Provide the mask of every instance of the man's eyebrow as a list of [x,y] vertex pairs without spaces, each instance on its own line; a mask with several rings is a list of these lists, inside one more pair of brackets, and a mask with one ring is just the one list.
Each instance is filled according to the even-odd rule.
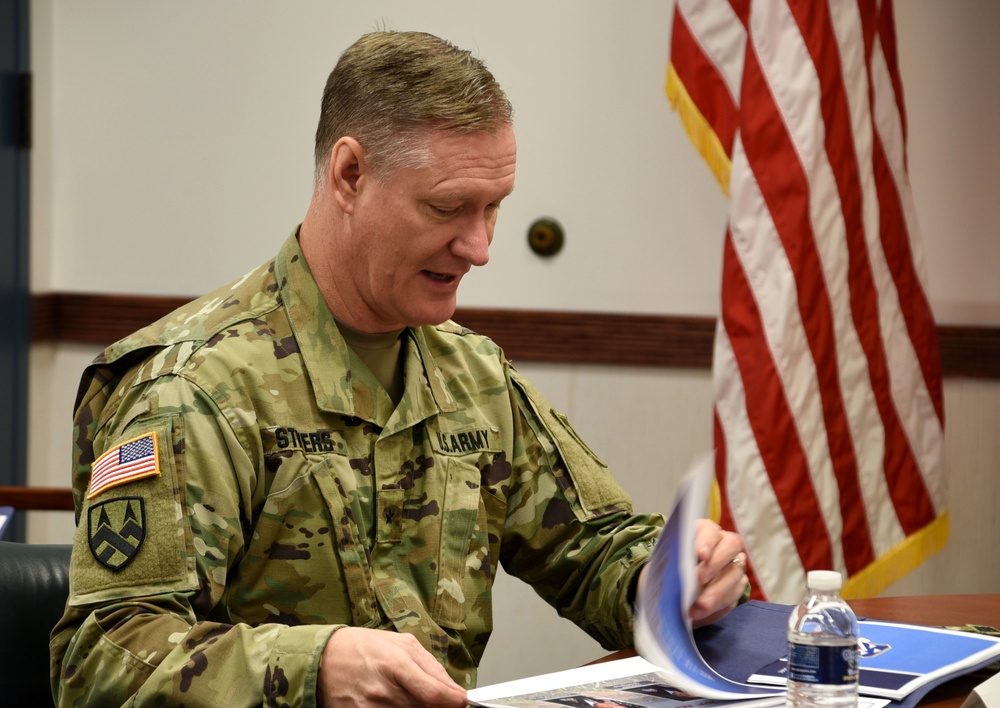
[[[473,198],[468,192],[464,192],[460,190],[453,190],[446,192],[442,192],[425,197],[425,201],[467,201]],[[515,188],[511,187],[511,189],[504,192],[494,201],[500,202],[510,196],[513,192]]]
[[513,185],[511,188],[502,194],[500,196],[496,201],[498,204],[501,200],[502,201],[508,197],[513,193],[514,189]]

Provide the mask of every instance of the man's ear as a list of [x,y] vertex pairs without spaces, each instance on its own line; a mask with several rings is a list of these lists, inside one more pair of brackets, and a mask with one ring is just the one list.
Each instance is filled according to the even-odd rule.
[[339,139],[332,148],[329,170],[328,183],[338,204],[345,213],[352,213],[362,177],[367,172],[364,151],[356,139],[346,136]]

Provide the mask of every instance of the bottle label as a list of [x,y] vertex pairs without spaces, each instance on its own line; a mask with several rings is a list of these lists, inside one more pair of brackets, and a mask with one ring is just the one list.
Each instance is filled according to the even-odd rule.
[[793,643],[789,643],[788,679],[800,683],[834,685],[845,685],[856,684],[858,680],[858,658],[859,654],[857,645],[821,646]]

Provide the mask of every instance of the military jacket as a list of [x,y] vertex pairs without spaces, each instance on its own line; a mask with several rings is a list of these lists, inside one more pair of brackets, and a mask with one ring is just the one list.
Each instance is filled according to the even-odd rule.
[[51,640],[53,692],[59,705],[314,705],[321,652],[333,631],[347,625],[412,633],[465,687],[475,686],[476,670],[492,628],[491,585],[498,566],[531,585],[550,604],[610,649],[631,645],[630,587],[663,523],[659,516],[633,516],[629,498],[561,416],[514,370],[494,342],[451,322],[405,330],[404,395],[397,406],[346,344],[314,281],[293,233],[273,261],[109,347],[83,374],[75,411],[73,483],[78,523],[72,558],[68,607]]

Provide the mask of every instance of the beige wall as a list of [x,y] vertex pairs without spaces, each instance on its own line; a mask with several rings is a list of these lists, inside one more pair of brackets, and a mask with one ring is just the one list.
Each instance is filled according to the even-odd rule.
[[[503,209],[490,265],[463,285],[462,305],[715,315],[726,203],[684,135],[662,92],[672,4],[662,1],[598,2],[510,0],[502,8],[469,2],[273,2],[225,0],[135,4],[124,0],[71,3],[32,2],[36,132],[32,168],[32,289],[195,295],[231,279],[269,257],[302,215],[310,190],[311,139],[322,82],[343,47],[378,23],[400,29],[427,29],[473,49],[485,58],[515,101],[519,154],[517,190]],[[1000,143],[995,134],[1000,94],[991,72],[1000,62],[1000,4],[974,0],[901,0],[896,5],[902,72],[909,114],[911,175],[924,237],[931,300],[941,322],[1000,326],[1000,174]],[[642,510],[667,509],[685,466],[711,445],[709,371],[525,364],[520,366],[572,420],[586,440],[615,470]],[[889,593],[1000,592],[1000,435],[1000,382],[947,380],[945,389],[952,540],[946,550]],[[483,683],[573,665],[600,655],[600,648],[514,581],[498,580],[498,629],[482,670]],[[40,345],[32,353],[29,466],[32,484],[68,485],[71,407],[79,372],[94,354],[93,347]],[[537,260],[524,245],[528,223],[542,215],[556,216],[568,230],[567,248],[553,261]],[[66,542],[72,531],[72,515],[35,513],[28,529],[32,541]]]

